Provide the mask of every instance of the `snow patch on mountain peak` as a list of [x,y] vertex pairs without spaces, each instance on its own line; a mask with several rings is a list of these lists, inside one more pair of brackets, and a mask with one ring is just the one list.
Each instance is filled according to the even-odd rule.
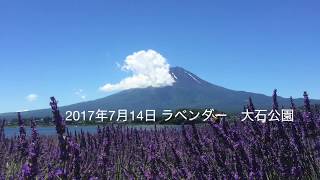
[[177,80],[178,79],[174,73],[172,71],[171,75],[172,73],[173,78]]
[[187,74],[194,80],[198,83],[201,84],[201,82],[199,80],[189,73],[185,71],[186,75]]

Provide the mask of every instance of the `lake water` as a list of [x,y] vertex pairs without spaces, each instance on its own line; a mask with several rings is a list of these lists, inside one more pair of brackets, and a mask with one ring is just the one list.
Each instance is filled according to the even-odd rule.
[[[83,132],[96,133],[97,131],[97,126],[68,126],[69,131],[73,133],[76,131],[76,132],[85,131]],[[49,126],[51,127],[37,127],[37,132],[41,135],[45,135],[49,136],[52,135],[56,135],[56,130],[54,126]],[[7,137],[12,137],[16,135],[19,135],[19,127],[5,127],[4,129],[6,138]],[[153,129],[154,127],[154,125],[129,125],[127,126],[131,128],[146,129]],[[180,126],[178,125],[157,125],[157,128],[162,128],[166,127],[171,128],[176,128]],[[25,127],[27,135],[30,135],[31,133],[31,128],[29,127]]]

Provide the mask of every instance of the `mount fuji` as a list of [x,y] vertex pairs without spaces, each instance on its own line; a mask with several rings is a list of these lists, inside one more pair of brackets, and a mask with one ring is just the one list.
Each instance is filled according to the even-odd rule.
[[[172,86],[168,86],[157,88],[152,87],[146,88],[140,88],[125,90],[100,99],[78,103],[66,106],[60,107],[60,111],[63,113],[66,111],[86,111],[90,110],[95,111],[99,109],[114,110],[120,109],[135,110],[142,110],[149,109],[162,110],[167,109],[174,110],[182,108],[211,108],[226,112],[240,112],[243,110],[243,106],[248,103],[248,97],[252,98],[255,106],[260,109],[270,109],[272,102],[272,97],[265,95],[256,93],[232,90],[216,85],[215,85],[200,78],[196,75],[180,67],[170,67],[170,73],[176,82]],[[43,110],[38,110],[23,112],[23,118],[52,116],[50,109],[41,109]],[[290,99],[288,98],[278,97],[279,106],[289,107],[290,103]],[[12,118],[16,117],[16,113],[5,113],[0,115],[3,118]],[[299,106],[303,105],[303,99],[301,98],[295,100],[295,104]],[[312,103],[316,104],[320,104],[320,100],[312,100]]]

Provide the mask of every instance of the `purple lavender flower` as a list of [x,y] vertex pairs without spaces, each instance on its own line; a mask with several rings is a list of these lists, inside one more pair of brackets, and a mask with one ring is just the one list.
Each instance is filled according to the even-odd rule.
[[18,148],[20,151],[20,157],[23,158],[27,156],[28,152],[28,143],[26,139],[26,132],[24,127],[24,123],[21,117],[20,111],[19,113],[18,111],[18,115],[19,131],[19,141]]
[[[20,127],[18,136],[8,137],[4,139],[0,137],[0,180],[5,179],[108,179],[240,179],[320,179],[319,167],[320,147],[318,129],[309,128],[311,120],[308,113],[304,113],[300,121],[289,123],[283,123],[282,127],[273,122],[262,124],[258,122],[246,123],[224,120],[220,123],[200,124],[172,128],[157,126],[156,130],[146,128],[142,129],[128,127],[124,129],[122,125],[105,126],[94,133],[81,131],[76,133],[68,130],[63,119],[60,115],[56,100],[52,97],[51,106],[58,136],[58,142],[54,136],[40,136],[37,132],[35,122],[31,121],[32,132],[29,140],[26,136],[22,118],[18,118]],[[320,112],[311,105],[307,96],[305,96],[305,105],[307,110],[309,106],[315,120],[320,118]],[[29,142],[28,156],[21,159],[21,142]],[[273,95],[273,110],[278,108],[276,90]],[[295,106],[291,98],[291,107],[299,114],[299,108]],[[248,103],[248,109],[254,110],[252,99]],[[0,136],[3,128],[0,123]],[[313,136],[306,136],[301,134],[313,134]],[[277,132],[277,136],[271,135]],[[21,166],[20,170],[15,168]]]
[[37,174],[38,174],[38,166],[39,148],[39,143],[38,134],[36,129],[36,125],[34,121],[34,120],[31,121],[32,133],[32,138],[31,142],[29,146],[29,149],[27,161],[23,166],[21,172],[22,170],[22,176],[26,179],[35,179]]
[[73,164],[73,178],[76,180],[82,179],[81,178],[80,165],[81,161],[80,152],[80,145],[74,141],[71,141],[71,144],[70,144],[72,148]]
[[58,103],[54,97],[49,98],[51,99],[50,105],[52,110],[53,116],[53,120],[56,126],[56,130],[59,135],[63,135],[65,132],[65,122],[61,115],[60,114],[58,107]]
[[272,99],[273,99],[273,103],[272,107],[273,105],[272,109],[274,110],[278,110],[279,108],[278,102],[277,99],[277,90],[276,88],[273,92]]
[[36,125],[34,121],[31,122],[32,126],[32,139],[31,144],[29,150],[29,159],[31,167],[31,173],[32,177],[35,177],[38,172],[38,159],[40,152],[40,148],[38,134],[36,129]]
[[307,112],[311,112],[311,108],[310,101],[308,95],[308,94],[305,90],[303,95],[304,97],[304,103],[305,111]]
[[253,102],[251,97],[249,97],[249,103],[248,108],[249,112],[255,112],[255,108],[253,104]]
[[58,136],[60,151],[60,160],[65,161],[66,161],[68,157],[67,148],[67,144],[66,140],[64,136],[65,130],[66,132],[65,122],[61,115],[60,114],[57,103],[56,99],[53,97],[49,98],[51,99],[50,105],[52,110],[53,116],[53,120],[56,126],[56,129]]
[[5,124],[5,120],[2,120],[0,127],[0,142],[3,141],[4,141],[5,137],[4,128]]
[[20,178],[31,179],[29,178],[31,175],[31,169],[29,165],[28,164],[24,164],[22,167],[22,175],[21,173],[22,177]]

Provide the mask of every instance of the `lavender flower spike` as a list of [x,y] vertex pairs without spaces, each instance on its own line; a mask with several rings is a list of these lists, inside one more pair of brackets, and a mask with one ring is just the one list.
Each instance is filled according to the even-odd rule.
[[28,147],[28,143],[26,139],[26,132],[24,127],[24,123],[21,117],[21,113],[19,111],[17,115],[18,115],[19,131],[19,142],[18,147],[20,151],[21,158],[22,158],[26,157],[28,153],[27,149]]
[[52,109],[53,116],[53,120],[56,126],[56,130],[59,135],[63,135],[65,132],[65,124],[64,120],[60,114],[58,107],[58,103],[54,97],[49,98],[51,99],[50,105]]
[[67,160],[68,156],[66,145],[67,145],[66,138],[65,140],[64,134],[66,130],[65,124],[64,120],[60,114],[57,103],[56,99],[53,97],[49,98],[51,99],[50,105],[52,109],[53,116],[53,120],[56,126],[56,130],[58,135],[59,144],[60,152],[60,160],[65,161]]

